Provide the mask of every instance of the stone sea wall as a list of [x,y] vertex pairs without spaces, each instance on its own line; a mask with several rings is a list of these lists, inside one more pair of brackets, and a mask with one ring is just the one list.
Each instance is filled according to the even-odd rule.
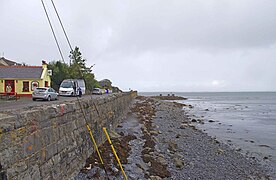
[[[95,99],[83,99],[62,103],[39,107],[34,107],[14,112],[0,113],[0,179],[70,179],[76,174],[94,150],[92,141],[86,127],[86,121],[90,126],[97,143],[100,144],[106,140],[101,127],[106,127],[109,132],[114,129],[125,116],[129,106],[134,97],[137,96],[137,92],[115,94]],[[82,114],[84,113],[86,118]]]

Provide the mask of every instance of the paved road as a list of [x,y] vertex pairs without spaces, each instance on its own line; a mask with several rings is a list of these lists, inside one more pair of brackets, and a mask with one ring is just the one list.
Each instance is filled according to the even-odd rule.
[[[0,99],[0,112],[3,111],[16,109],[23,108],[31,106],[39,106],[49,104],[58,104],[62,102],[69,101],[76,99],[78,97],[67,97],[59,96],[59,99],[56,101],[43,101],[41,100],[33,101],[32,98],[28,97],[23,97],[16,101],[14,100],[4,100]],[[97,98],[105,96],[108,96],[108,94],[103,94],[105,95],[85,95],[80,98],[82,99],[86,99]]]

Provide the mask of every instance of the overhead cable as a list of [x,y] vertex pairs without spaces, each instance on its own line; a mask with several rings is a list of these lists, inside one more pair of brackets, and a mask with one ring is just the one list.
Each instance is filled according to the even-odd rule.
[[44,3],[43,0],[41,0],[44,10],[50,26],[51,30],[55,40],[57,46],[61,57],[63,61],[64,62],[65,62],[64,59],[61,49],[56,36],[53,28],[48,14]]
[[[84,120],[86,124],[86,126],[89,132],[95,148],[97,152],[99,158],[101,162],[103,168],[107,177],[108,180],[109,178],[108,173],[103,161],[103,160],[98,149],[98,147],[95,140],[89,125],[88,122],[88,121],[83,108],[81,104],[80,100],[78,96],[76,96],[77,100],[84,118]],[[73,48],[72,48],[71,44],[64,27],[58,12],[54,3],[53,0],[51,0],[53,6],[62,28],[66,38],[69,46],[71,50],[74,60],[76,60],[76,57],[73,52]],[[44,4],[43,1],[44,0],[41,0],[42,3],[47,17],[51,28],[57,44],[62,57],[63,58],[61,51],[59,47],[58,42],[53,29],[49,18]],[[79,68],[80,69],[78,69],[80,74],[84,80],[85,81],[84,75],[83,75],[82,71],[81,71],[79,66],[78,66]],[[70,61],[70,66],[71,64],[71,59]],[[95,107],[96,106],[94,102],[93,101]],[[97,113],[99,114],[98,110]],[[64,58],[63,61],[64,63]],[[91,98],[92,100],[92,97]]]
[[66,38],[68,43],[71,50],[72,52],[73,50],[73,49],[70,42],[64,27],[58,12],[54,3],[53,0],[51,0],[53,6],[55,11],[60,23]]

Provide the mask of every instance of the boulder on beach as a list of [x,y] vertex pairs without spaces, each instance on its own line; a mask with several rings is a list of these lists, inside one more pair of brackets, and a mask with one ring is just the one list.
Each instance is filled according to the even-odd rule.
[[173,161],[176,167],[181,169],[182,168],[184,167],[184,163],[181,159],[177,158],[174,158]]

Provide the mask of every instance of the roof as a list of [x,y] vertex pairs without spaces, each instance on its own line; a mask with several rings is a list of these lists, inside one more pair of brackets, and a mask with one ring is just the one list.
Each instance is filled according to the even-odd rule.
[[3,66],[9,66],[20,65],[22,65],[14,61],[9,60],[3,57],[0,57],[0,65]]
[[0,78],[3,79],[40,79],[43,71],[43,68],[40,66],[0,66]]

